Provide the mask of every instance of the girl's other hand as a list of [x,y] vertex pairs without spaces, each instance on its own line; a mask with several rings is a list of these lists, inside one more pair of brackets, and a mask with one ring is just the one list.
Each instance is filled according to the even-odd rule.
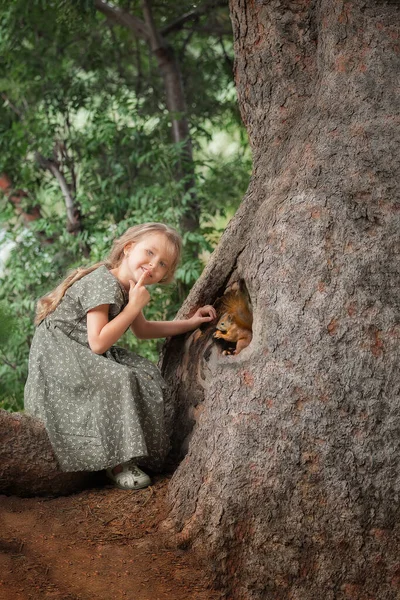
[[145,286],[144,282],[147,276],[147,271],[142,274],[142,275],[135,285],[133,280],[129,281],[130,285],[129,294],[129,303],[135,306],[140,308],[140,310],[146,306],[150,300],[151,296]]
[[194,315],[189,319],[193,324],[194,328],[196,328],[203,324],[203,323],[210,322],[217,318],[217,314],[215,308],[209,304],[198,309]]

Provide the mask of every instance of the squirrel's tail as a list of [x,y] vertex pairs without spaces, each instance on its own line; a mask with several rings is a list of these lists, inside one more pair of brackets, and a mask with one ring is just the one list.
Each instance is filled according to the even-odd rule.
[[239,290],[237,291],[228,292],[222,299],[222,305],[223,311],[231,315],[235,323],[240,327],[251,330],[252,329],[253,317],[249,299],[243,291]]

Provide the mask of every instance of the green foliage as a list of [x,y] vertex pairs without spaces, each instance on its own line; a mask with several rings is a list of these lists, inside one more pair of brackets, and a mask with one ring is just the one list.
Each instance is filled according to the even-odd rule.
[[[89,0],[0,0],[2,19],[0,23],[0,103],[0,171],[10,178],[13,190],[25,190],[17,210],[6,194],[0,197],[0,220],[6,235],[0,246],[11,239],[16,244],[0,273],[1,324],[13,323],[0,340],[1,406],[11,409],[21,408],[29,348],[33,333],[34,306],[38,298],[56,286],[70,268],[101,261],[109,251],[113,239],[135,223],[147,221],[167,222],[179,229],[185,210],[195,196],[200,206],[200,229],[193,232],[183,232],[184,247],[183,258],[176,274],[176,284],[153,289],[151,304],[146,309],[146,318],[159,320],[173,318],[182,300],[182,289],[189,289],[200,275],[206,261],[228,221],[236,209],[247,186],[251,164],[245,133],[240,121],[232,78],[232,42],[229,35],[211,32],[213,23],[218,21],[218,31],[229,24],[228,7],[213,10],[170,34],[168,40],[174,49],[182,70],[194,153],[194,175],[177,177],[177,166],[182,163],[182,144],[172,144],[170,117],[165,106],[165,92],[158,68],[144,41],[136,39],[124,28],[110,25]],[[81,215],[81,230],[73,235],[67,231],[65,202],[59,183],[52,173],[39,165],[38,154],[54,163],[63,175]],[[161,28],[195,7],[194,3],[184,0],[180,3],[168,1],[154,4],[156,24]],[[126,334],[121,343],[156,361],[161,341],[139,341]],[[140,3],[120,0],[115,3],[142,19]],[[40,218],[29,219],[29,214],[40,208]]]
[[[23,389],[27,374],[27,349],[30,339],[28,332],[32,328],[31,323],[19,315],[15,315],[10,309],[4,301],[0,303],[0,376],[2,384],[0,388],[0,408],[13,411],[21,409],[21,399],[23,395]],[[29,301],[25,298],[21,303],[21,312]],[[28,331],[23,327],[28,327]]]

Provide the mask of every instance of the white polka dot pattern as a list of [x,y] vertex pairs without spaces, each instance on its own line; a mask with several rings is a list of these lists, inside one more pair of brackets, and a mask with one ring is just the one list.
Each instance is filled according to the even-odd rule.
[[157,367],[146,359],[120,347],[113,346],[103,355],[94,354],[88,345],[87,336],[86,314],[88,310],[102,304],[110,304],[110,319],[115,317],[125,307],[128,297],[122,286],[106,267],[102,266],[84,277],[69,288],[57,309],[38,326],[32,343],[29,362],[29,374],[25,389],[25,411],[43,420],[62,471],[97,471],[135,458],[139,464],[156,470],[161,468],[168,448],[164,425],[163,381]]

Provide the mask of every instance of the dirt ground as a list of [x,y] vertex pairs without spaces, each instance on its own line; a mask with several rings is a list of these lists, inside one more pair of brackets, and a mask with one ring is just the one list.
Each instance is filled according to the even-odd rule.
[[166,533],[160,525],[167,515],[166,492],[168,480],[159,478],[150,488],[138,491],[123,491],[108,485],[66,497],[54,498],[23,498],[0,496],[0,600],[39,600],[43,599],[72,600],[221,600],[220,594],[208,588],[207,577],[191,551],[178,548],[170,533]]

